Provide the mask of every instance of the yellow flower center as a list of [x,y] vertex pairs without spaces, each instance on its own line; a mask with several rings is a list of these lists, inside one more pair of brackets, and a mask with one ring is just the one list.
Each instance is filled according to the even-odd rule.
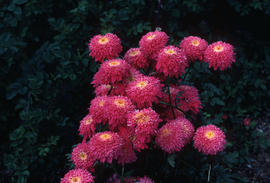
[[89,117],[85,122],[86,125],[90,125],[88,124],[92,123],[93,120],[92,117]]
[[166,48],[165,53],[172,55],[176,53],[177,52],[173,49],[167,49]]
[[142,89],[147,86],[147,81],[141,81],[137,83],[136,86],[140,88],[141,89]]
[[137,124],[138,123],[147,123],[150,119],[150,117],[146,115],[142,112],[137,113],[135,116]]
[[162,134],[164,136],[168,135],[170,131],[168,130],[170,129],[167,128],[163,129]]
[[104,106],[105,102],[106,101],[102,100],[99,102],[99,106],[102,107]]
[[85,152],[81,152],[79,155],[80,159],[82,160],[86,160],[87,158],[87,154]]
[[198,46],[200,44],[198,40],[193,40],[192,43],[193,46]]
[[121,99],[115,99],[114,102],[114,104],[118,106],[119,107],[125,107],[125,100]]
[[105,36],[101,37],[98,41],[99,43],[103,45],[109,42],[109,39],[106,37]]
[[214,47],[214,51],[217,52],[222,52],[224,49],[224,47],[220,45],[218,45]]
[[101,135],[100,134],[100,138],[104,141],[105,141],[111,138],[111,135],[106,133],[105,133]]
[[215,133],[212,131],[208,131],[205,133],[205,137],[209,139],[213,139],[215,137]]
[[132,57],[137,55],[141,52],[139,50],[135,50],[131,52],[130,52],[129,56],[130,56]]
[[80,182],[81,178],[79,177],[72,177],[71,179],[71,183],[80,183],[81,181]]
[[108,64],[111,66],[111,67],[120,65],[120,62],[116,61],[113,61]]
[[151,40],[155,38],[156,36],[157,35],[153,34],[149,36],[148,35],[147,40]]

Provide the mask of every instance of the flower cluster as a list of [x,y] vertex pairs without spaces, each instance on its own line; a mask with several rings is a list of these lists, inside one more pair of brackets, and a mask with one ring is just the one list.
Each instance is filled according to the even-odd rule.
[[[180,151],[193,140],[195,149],[207,155],[214,155],[224,150],[226,141],[224,133],[215,125],[201,126],[195,131],[194,126],[188,115],[195,116],[202,108],[198,90],[194,86],[182,85],[181,80],[185,78],[187,66],[197,60],[206,62],[212,68],[223,70],[229,67],[235,62],[233,48],[230,44],[219,41],[209,45],[204,39],[194,36],[185,37],[178,47],[171,45],[166,45],[169,39],[168,35],[164,32],[156,30],[143,36],[139,42],[139,47],[128,49],[122,60],[118,57],[122,50],[121,40],[114,34],[96,35],[90,41],[89,46],[90,54],[96,61],[102,63],[94,77],[92,83],[95,89],[96,97],[91,100],[88,114],[80,121],[79,134],[83,136],[82,143],[77,145],[73,150],[71,159],[75,165],[76,169],[70,171],[61,179],[61,183],[92,183],[95,179],[89,171],[94,172],[96,162],[112,164],[114,161],[122,165],[135,162],[137,158],[137,153],[147,149],[155,142],[154,148],[159,148],[168,153],[174,153]],[[154,181],[147,177],[127,177],[119,179],[114,175],[108,182],[120,183],[123,179],[126,182],[153,183]]]

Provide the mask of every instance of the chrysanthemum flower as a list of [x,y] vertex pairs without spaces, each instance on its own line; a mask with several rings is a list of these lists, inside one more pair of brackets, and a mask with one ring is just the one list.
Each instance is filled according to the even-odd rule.
[[75,170],[70,170],[69,172],[65,174],[64,178],[61,179],[61,183],[92,183],[94,182],[94,178],[91,173],[90,174],[87,170],[81,169],[73,169]]
[[147,59],[144,55],[140,50],[140,48],[132,48],[130,49],[126,52],[126,53],[124,57],[124,60],[128,62],[131,65],[137,68],[147,68],[149,65],[149,63]]
[[172,123],[178,123],[180,126],[183,133],[183,136],[185,143],[188,143],[192,138],[194,134],[194,128],[191,122],[185,118],[183,117],[179,117],[174,120],[169,121]]
[[79,133],[81,136],[82,134],[84,138],[84,142],[88,136],[90,138],[93,133],[95,133],[95,130],[96,126],[95,128],[96,123],[93,120],[92,115],[89,114],[83,118],[80,122]]
[[[106,84],[108,85],[101,85],[97,87],[96,86],[95,93],[98,96],[104,96],[109,94],[109,96],[115,96],[120,95],[125,96],[126,94],[125,90],[127,86],[127,84],[125,83],[116,83],[112,85]],[[112,86],[112,90],[111,88]]]
[[145,177],[137,178],[136,179],[136,183],[153,183],[155,182],[148,177],[144,176]]
[[129,83],[126,89],[126,93],[127,95],[138,108],[151,107],[152,105],[152,103],[158,103],[158,97],[159,97],[163,94],[161,93],[162,85],[159,80],[153,77],[142,76],[137,78],[133,81]]
[[134,149],[138,151],[139,151],[148,147],[147,144],[151,139],[152,136],[155,135],[159,124],[162,120],[160,119],[158,114],[153,110],[151,108],[147,108],[147,109],[140,110],[136,110],[128,115],[128,119],[127,126],[135,128],[135,137],[133,141],[132,141]]
[[198,91],[195,87],[186,85],[182,85],[177,88],[179,90],[180,94],[178,98],[179,103],[177,103],[178,107],[184,111],[186,111],[185,112],[190,110],[194,113],[196,114],[198,113],[200,108],[202,108],[201,102],[199,96]]
[[182,40],[179,46],[182,50],[183,49],[189,61],[201,60],[201,61],[203,60],[204,52],[206,49],[208,45],[208,44],[205,40],[200,38],[201,37],[191,36],[187,36],[189,37],[185,37],[184,40]]
[[160,128],[158,132],[155,140],[157,144],[161,147],[161,149],[169,153],[171,153],[179,151],[183,148],[186,142],[185,141],[185,136],[183,133],[183,131],[180,123],[170,122],[168,123],[167,123]]
[[155,67],[158,72],[162,72],[165,76],[169,76],[171,77],[173,76],[178,77],[182,75],[185,71],[185,69],[188,65],[187,59],[183,51],[180,49],[176,47],[172,46],[167,46],[160,51],[157,58],[157,62],[156,67]]
[[106,131],[104,132],[97,133],[90,139],[89,144],[89,148],[92,155],[95,160],[99,160],[101,162],[106,162],[111,163],[113,159],[117,159],[121,150],[123,144],[123,140],[117,133],[109,132],[111,131]]
[[142,52],[148,57],[152,59],[155,59],[158,53],[166,44],[168,40],[168,37],[166,33],[164,32],[158,31],[154,31],[156,32],[149,32],[141,38],[140,42],[139,40],[139,45]]
[[122,81],[125,77],[126,78],[130,76],[130,65],[125,61],[121,59],[114,59],[105,62],[102,64],[101,65],[98,71],[94,76],[92,84],[94,84],[94,86],[97,86],[103,84],[114,84],[114,83]]
[[80,168],[89,170],[93,170],[93,166],[94,162],[92,155],[90,152],[89,147],[86,143],[81,143],[83,144],[79,144],[73,149],[72,156],[71,158],[76,167],[76,168]]
[[219,152],[223,151],[225,147],[226,142],[225,137],[225,135],[222,130],[221,130],[217,127],[214,125],[208,125],[206,126],[202,126],[197,129],[193,138],[194,142],[194,148],[203,153],[207,155],[215,155]]
[[220,41],[213,43],[208,46],[204,54],[205,62],[209,63],[209,67],[213,67],[214,70],[216,70],[219,68],[220,70],[224,70],[229,67],[230,67],[233,62],[235,62],[235,55],[233,46],[227,43]]
[[103,36],[101,35],[97,35],[92,38],[91,39],[89,44],[88,44],[90,52],[90,54],[88,54],[94,58],[95,58],[96,63],[98,61],[102,63],[103,63],[105,59],[112,59],[117,58],[119,54],[122,50],[121,42],[119,38],[114,34],[110,33],[108,33]]
[[91,101],[91,103],[89,109],[89,111],[92,116],[93,120],[97,123],[102,123],[100,122],[106,123],[108,120],[107,115],[106,117],[105,109],[107,105],[108,97],[106,96],[99,96],[95,98]]
[[125,125],[127,121],[127,114],[135,109],[135,106],[134,106],[129,98],[124,96],[114,96],[109,98],[105,111],[109,121],[109,126],[111,130],[113,130],[121,125]]

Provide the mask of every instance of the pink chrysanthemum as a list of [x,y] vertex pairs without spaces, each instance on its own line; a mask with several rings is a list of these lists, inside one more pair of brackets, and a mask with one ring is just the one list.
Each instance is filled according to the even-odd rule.
[[105,59],[112,59],[117,58],[119,54],[122,50],[121,42],[119,38],[114,34],[110,33],[108,33],[103,36],[101,35],[97,35],[92,38],[91,39],[89,44],[88,44],[90,52],[90,54],[88,54],[94,58],[95,58],[96,63],[98,61],[102,63],[103,63]]
[[[109,85],[110,84],[105,85],[101,85],[97,87],[96,86],[95,93],[98,96],[102,96],[106,95],[113,96],[120,95],[125,96],[126,94],[125,90],[127,86],[127,84],[125,83],[115,83],[117,84]],[[112,90],[111,88],[112,86]]]
[[94,121],[92,117],[93,116],[89,114],[83,118],[80,122],[79,133],[81,135],[83,135],[84,141],[85,141],[88,136],[90,138],[93,133],[95,133],[95,130],[96,126],[95,128],[96,123]]
[[130,65],[125,61],[121,59],[114,59],[105,62],[102,64],[101,65],[98,71],[94,76],[92,84],[94,84],[94,86],[97,86],[103,84],[114,84],[114,83],[122,81],[125,77],[126,78],[130,76]]
[[152,136],[155,135],[159,124],[162,120],[160,119],[158,114],[153,110],[151,108],[147,108],[147,109],[140,110],[136,110],[128,115],[128,120],[127,125],[130,127],[135,128],[135,137],[133,141],[132,141],[134,149],[138,151],[142,149],[148,148],[147,143],[149,143],[151,139]]
[[193,113],[197,114],[202,107],[198,92],[198,90],[194,87],[192,86],[182,85],[177,88],[179,90],[180,94],[178,98],[179,98],[178,102],[177,104],[179,108],[186,112],[187,111],[191,110]]
[[64,178],[61,179],[61,183],[92,183],[94,182],[94,178],[91,173],[90,174],[87,170],[81,169],[73,169],[75,170],[70,170],[69,172],[65,174]]
[[109,126],[111,130],[113,130],[118,127],[122,125],[126,125],[127,119],[127,114],[134,110],[135,108],[135,107],[132,103],[128,97],[122,96],[114,96],[109,98],[105,111],[109,121]]
[[155,59],[158,53],[166,44],[168,40],[168,37],[166,33],[164,32],[158,31],[154,31],[156,32],[149,32],[141,38],[140,42],[139,40],[139,45],[142,52],[148,57],[152,59]]
[[214,70],[217,70],[218,68],[222,71],[231,66],[232,63],[235,62],[235,55],[233,46],[227,43],[220,41],[213,43],[208,46],[204,53],[205,62],[209,63],[209,67],[213,67]]
[[136,183],[153,183],[155,182],[148,177],[144,176],[145,177],[138,178],[136,179]]
[[185,37],[184,40],[182,40],[179,46],[185,53],[189,61],[201,60],[201,61],[203,60],[204,52],[206,49],[208,45],[208,44],[205,40],[200,38],[201,37],[191,36],[187,36],[189,37]]
[[140,50],[140,48],[132,48],[130,49],[126,52],[126,53],[124,57],[124,60],[128,62],[131,65],[137,68],[147,68],[149,65],[149,63],[147,59],[144,55]]
[[88,145],[85,143],[81,143],[83,144],[79,144],[73,149],[72,156],[71,158],[76,167],[76,168],[80,168],[89,170],[93,171],[93,167],[94,161],[90,152]]
[[93,157],[95,160],[99,160],[101,162],[106,162],[111,163],[113,159],[117,159],[121,150],[123,144],[123,140],[117,133],[109,132],[111,131],[107,131],[103,132],[97,133],[90,139],[89,143],[90,151],[93,156]]
[[138,108],[151,107],[152,107],[152,103],[158,103],[158,96],[159,98],[162,94],[161,89],[162,89],[162,85],[159,80],[153,77],[142,76],[137,78],[133,81],[129,83],[126,89],[126,93],[127,95]]
[[160,128],[158,132],[155,140],[157,144],[161,147],[161,149],[169,153],[171,153],[179,151],[183,148],[186,142],[185,141],[185,136],[183,133],[183,131],[180,123],[170,122],[168,123],[167,123]]
[[183,133],[183,136],[185,143],[191,142],[190,141],[192,138],[194,134],[194,127],[190,121],[183,117],[179,117],[174,120],[170,121],[170,123],[178,123],[180,126]]
[[108,99],[108,97],[106,96],[99,96],[95,98],[91,101],[91,103],[89,109],[89,111],[92,116],[93,120],[97,123],[102,123],[100,122],[106,123],[108,120],[107,115],[106,117],[105,109],[107,105]]
[[225,147],[226,142],[225,137],[225,135],[222,130],[221,130],[217,127],[214,125],[208,125],[206,126],[202,126],[197,129],[193,138],[194,142],[194,148],[203,153],[207,155],[215,155],[219,152],[223,151]]
[[173,76],[178,77],[182,75],[185,71],[185,69],[188,65],[187,59],[183,51],[180,49],[176,47],[172,46],[167,46],[160,51],[157,58],[157,63],[156,67],[155,67],[157,71],[162,73],[166,76]]

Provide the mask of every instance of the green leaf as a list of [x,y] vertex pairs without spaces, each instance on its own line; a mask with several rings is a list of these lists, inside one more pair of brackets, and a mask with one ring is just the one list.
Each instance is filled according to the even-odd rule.
[[176,156],[177,155],[173,154],[169,156],[167,160],[169,164],[172,168],[175,168],[175,162],[176,164],[175,160]]

